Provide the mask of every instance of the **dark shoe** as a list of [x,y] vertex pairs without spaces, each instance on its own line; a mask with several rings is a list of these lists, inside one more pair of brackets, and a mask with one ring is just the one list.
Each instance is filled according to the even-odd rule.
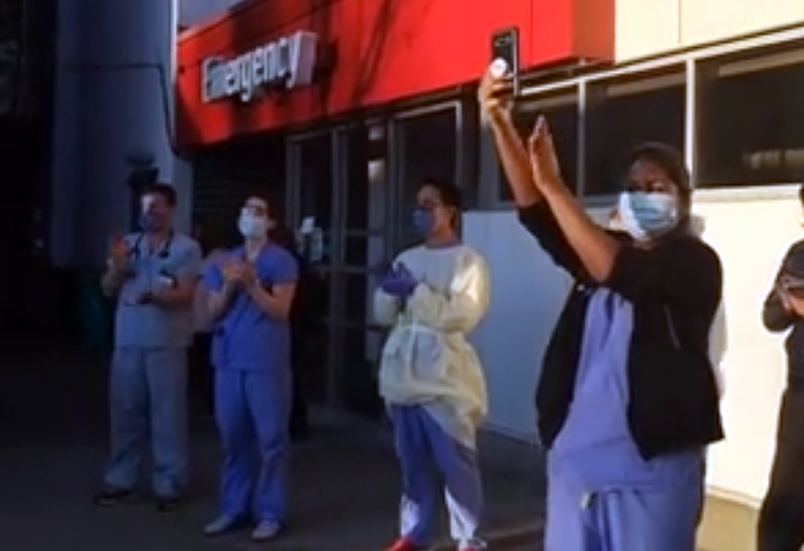
[[185,500],[182,496],[158,496],[156,499],[156,507],[158,511],[163,512],[170,512],[174,511],[179,508],[184,504]]
[[96,506],[109,507],[117,505],[128,500],[133,496],[133,492],[127,489],[110,486],[107,486],[99,493],[94,496],[93,501]]

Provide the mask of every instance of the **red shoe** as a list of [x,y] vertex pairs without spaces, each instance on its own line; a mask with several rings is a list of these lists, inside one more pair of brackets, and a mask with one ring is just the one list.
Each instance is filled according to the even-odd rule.
[[405,538],[400,538],[385,551],[421,551],[425,548],[418,546],[409,540]]
[[466,544],[458,549],[460,551],[485,551],[486,545],[484,541],[478,540],[474,540],[476,541]]

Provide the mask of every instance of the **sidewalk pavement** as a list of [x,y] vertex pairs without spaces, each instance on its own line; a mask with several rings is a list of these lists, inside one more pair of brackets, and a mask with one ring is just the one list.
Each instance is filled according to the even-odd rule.
[[[275,543],[256,545],[249,542],[245,533],[219,539],[205,539],[201,534],[202,526],[216,514],[216,491],[219,450],[213,426],[198,427],[193,434],[193,501],[174,513],[157,513],[146,498],[116,508],[98,509],[91,504],[92,491],[97,490],[105,454],[105,430],[104,381],[93,375],[103,371],[102,362],[82,361],[59,355],[56,367],[6,371],[17,374],[0,389],[0,543],[0,548],[16,551],[234,551],[270,548],[282,551],[321,551],[332,549],[355,551],[380,551],[395,537],[399,484],[399,475],[388,431],[381,425],[331,411],[313,411],[314,433],[296,447],[293,459],[292,514],[289,532]],[[494,543],[489,549],[513,549],[524,543],[533,551],[539,548],[536,534],[542,517],[544,488],[542,460],[536,449],[491,435],[484,437],[481,447],[487,496],[486,533]]]

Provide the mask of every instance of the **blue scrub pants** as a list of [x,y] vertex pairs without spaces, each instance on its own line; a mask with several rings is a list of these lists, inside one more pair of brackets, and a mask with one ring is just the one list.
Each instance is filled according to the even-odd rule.
[[117,488],[132,489],[137,481],[145,443],[149,433],[154,461],[153,492],[159,497],[179,497],[186,489],[188,478],[188,437],[186,397],[187,391],[187,351],[184,347],[165,348],[118,347],[113,354],[110,377],[111,453],[105,476],[106,483]]
[[441,495],[445,497],[449,511],[452,538],[462,545],[475,541],[483,504],[481,479],[477,451],[466,447],[449,436],[421,406],[389,406],[389,413],[395,429],[396,448],[403,472],[403,494],[400,512],[400,534],[418,546],[425,547],[432,543],[438,523],[438,510],[442,502]]
[[215,396],[216,418],[223,445],[224,457],[221,479],[221,514],[234,519],[253,518],[258,521],[269,520],[284,524],[286,520],[287,467],[289,448],[289,436],[288,431],[291,389],[289,367],[286,373],[280,374],[252,371],[215,369]]
[[613,489],[591,494],[582,492],[558,475],[551,475],[548,481],[547,518],[544,551],[696,551],[696,534],[703,501],[703,479],[698,485],[687,480],[679,480],[679,484],[670,488],[642,489],[633,488]]

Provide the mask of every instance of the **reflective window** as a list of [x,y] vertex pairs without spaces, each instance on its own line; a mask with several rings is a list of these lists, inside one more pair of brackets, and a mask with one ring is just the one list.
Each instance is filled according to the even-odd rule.
[[662,142],[674,147],[681,153],[684,149],[686,97],[686,78],[683,66],[661,73],[644,75],[637,79],[607,83],[590,87],[586,122],[587,142],[584,195],[590,196],[614,194],[620,191],[627,158],[633,148],[644,142]]
[[[533,98],[524,99],[517,103],[514,112],[514,122],[523,140],[527,141],[532,131],[536,120],[539,115],[543,115],[547,120],[550,126],[565,183],[569,187],[573,190],[577,189],[577,166],[578,130],[578,101],[576,92],[574,88],[562,93],[554,93]],[[501,169],[499,197],[501,201],[509,201],[513,200],[506,178]]]
[[712,62],[702,66],[700,87],[698,160],[699,164],[698,185],[713,187],[735,185],[752,185],[799,182],[804,171],[804,74],[804,50],[791,50],[725,61]]
[[425,178],[434,178],[455,183],[457,178],[457,110],[453,107],[447,108],[401,119],[397,125],[399,172],[399,187],[400,199],[398,203],[398,219],[400,223],[401,241],[406,244],[416,239],[412,226],[410,211],[412,210],[416,192]]
[[[308,217],[314,217],[315,227],[322,229],[322,242],[315,247],[320,245],[321,263],[328,264],[332,262],[333,224],[333,207],[335,199],[335,179],[333,169],[333,154],[332,135],[329,131],[317,136],[304,139],[298,143],[297,158],[299,172],[299,214],[302,221]],[[318,252],[313,255],[318,258]]]

